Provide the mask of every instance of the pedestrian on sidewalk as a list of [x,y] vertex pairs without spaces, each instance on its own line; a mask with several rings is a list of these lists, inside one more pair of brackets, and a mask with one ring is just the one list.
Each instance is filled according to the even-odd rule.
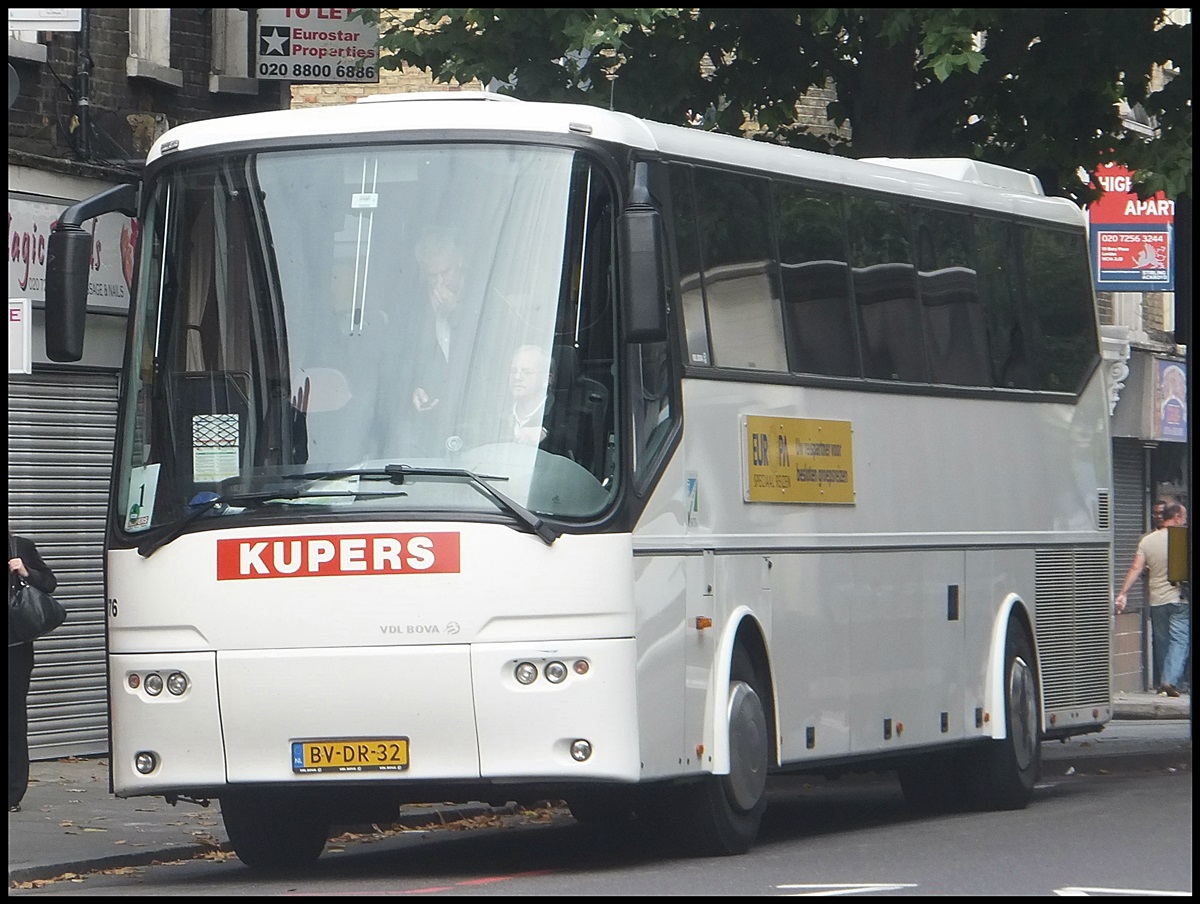
[[[18,812],[29,782],[29,766],[27,700],[34,663],[34,642],[10,642],[8,649],[8,795],[10,812]],[[19,587],[21,580],[50,594],[57,588],[57,578],[43,559],[32,540],[12,534],[10,529],[9,538],[10,599]]]
[[1163,525],[1164,510],[1169,501],[1165,499],[1157,499],[1152,503],[1151,510],[1151,530],[1159,530]]
[[1156,688],[1162,695],[1177,697],[1189,651],[1190,635],[1189,601],[1184,598],[1181,585],[1169,581],[1167,564],[1168,548],[1168,528],[1186,526],[1187,513],[1184,506],[1172,502],[1164,505],[1161,526],[1143,537],[1138,545],[1136,554],[1115,601],[1117,613],[1125,610],[1128,591],[1144,571],[1148,574],[1148,598],[1152,631],[1152,645],[1155,674],[1161,676]]

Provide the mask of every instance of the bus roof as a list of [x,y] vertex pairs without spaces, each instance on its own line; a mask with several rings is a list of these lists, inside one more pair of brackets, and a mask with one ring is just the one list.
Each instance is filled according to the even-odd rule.
[[352,104],[265,112],[202,120],[176,126],[160,137],[148,156],[147,163],[178,151],[234,144],[260,144],[319,136],[365,136],[407,132],[493,131],[511,133],[574,134],[697,163],[786,175],[844,186],[882,191],[922,200],[959,204],[1081,225],[1086,221],[1081,210],[1066,198],[1046,198],[1036,177],[1020,171],[962,158],[872,158],[859,160],[684,127],[643,120],[632,115],[589,105],[531,102],[482,91],[458,92],[439,91],[365,96]]

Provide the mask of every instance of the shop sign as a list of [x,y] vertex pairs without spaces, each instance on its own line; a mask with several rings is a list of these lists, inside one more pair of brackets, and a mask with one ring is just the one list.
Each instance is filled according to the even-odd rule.
[[1187,442],[1187,393],[1186,362],[1155,357],[1153,372],[1153,393],[1154,397],[1152,435],[1154,439],[1161,440]]
[[[52,227],[65,209],[76,202],[70,200],[42,198],[35,199],[10,195],[8,201],[9,222],[8,239],[10,254],[8,267],[9,297],[28,297],[36,308],[44,305],[47,243]],[[128,312],[132,277],[133,251],[137,233],[135,221],[120,214],[112,213],[85,221],[81,227],[91,236],[92,245],[89,263],[87,309],[91,311]]]
[[1132,190],[1132,172],[1116,164],[1098,168],[1095,179],[1105,193],[1087,209],[1090,225],[1090,241],[1096,289],[1100,291],[1174,291],[1174,204],[1161,192],[1150,198],[1141,199]]
[[263,80],[282,80],[306,83],[379,83],[378,25],[350,18],[355,11],[351,8],[258,9],[256,75]]

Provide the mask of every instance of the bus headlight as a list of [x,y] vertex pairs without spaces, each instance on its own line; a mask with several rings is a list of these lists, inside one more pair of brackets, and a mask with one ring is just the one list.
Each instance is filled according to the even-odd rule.
[[585,739],[578,739],[573,741],[570,747],[570,753],[573,759],[579,762],[583,762],[590,758],[592,751],[592,745]]
[[164,686],[163,678],[157,673],[150,673],[145,677],[144,686],[146,693],[152,696],[156,696],[160,694]]
[[157,766],[157,758],[154,753],[147,751],[141,751],[135,754],[134,762],[137,772],[144,775],[149,774],[155,770]]
[[167,690],[173,695],[178,696],[183,694],[188,689],[188,679],[182,672],[172,672],[168,677],[166,683]]
[[528,685],[535,681],[538,675],[537,667],[532,662],[523,662],[517,665],[514,674],[517,681],[523,685]]
[[567,676],[568,672],[566,667],[562,662],[556,661],[552,661],[545,665],[544,672],[546,679],[553,684],[561,683]]

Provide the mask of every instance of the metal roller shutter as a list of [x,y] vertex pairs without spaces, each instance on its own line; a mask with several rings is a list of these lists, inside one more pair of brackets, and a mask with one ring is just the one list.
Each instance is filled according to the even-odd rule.
[[[1113,440],[1114,508],[1114,579],[1118,589],[1136,553],[1138,543],[1148,528],[1146,458],[1145,448],[1140,440],[1118,438]],[[1145,582],[1139,580],[1131,587],[1127,604],[1131,608],[1141,608],[1145,602]]]
[[69,611],[67,623],[36,643],[36,662],[29,699],[29,739],[31,759],[41,760],[73,755],[101,754],[108,752],[106,676],[104,650],[104,585],[103,554],[106,512],[116,428],[118,379],[116,373],[93,373],[71,370],[9,376],[8,523],[11,531],[32,538],[59,580],[56,596]]

